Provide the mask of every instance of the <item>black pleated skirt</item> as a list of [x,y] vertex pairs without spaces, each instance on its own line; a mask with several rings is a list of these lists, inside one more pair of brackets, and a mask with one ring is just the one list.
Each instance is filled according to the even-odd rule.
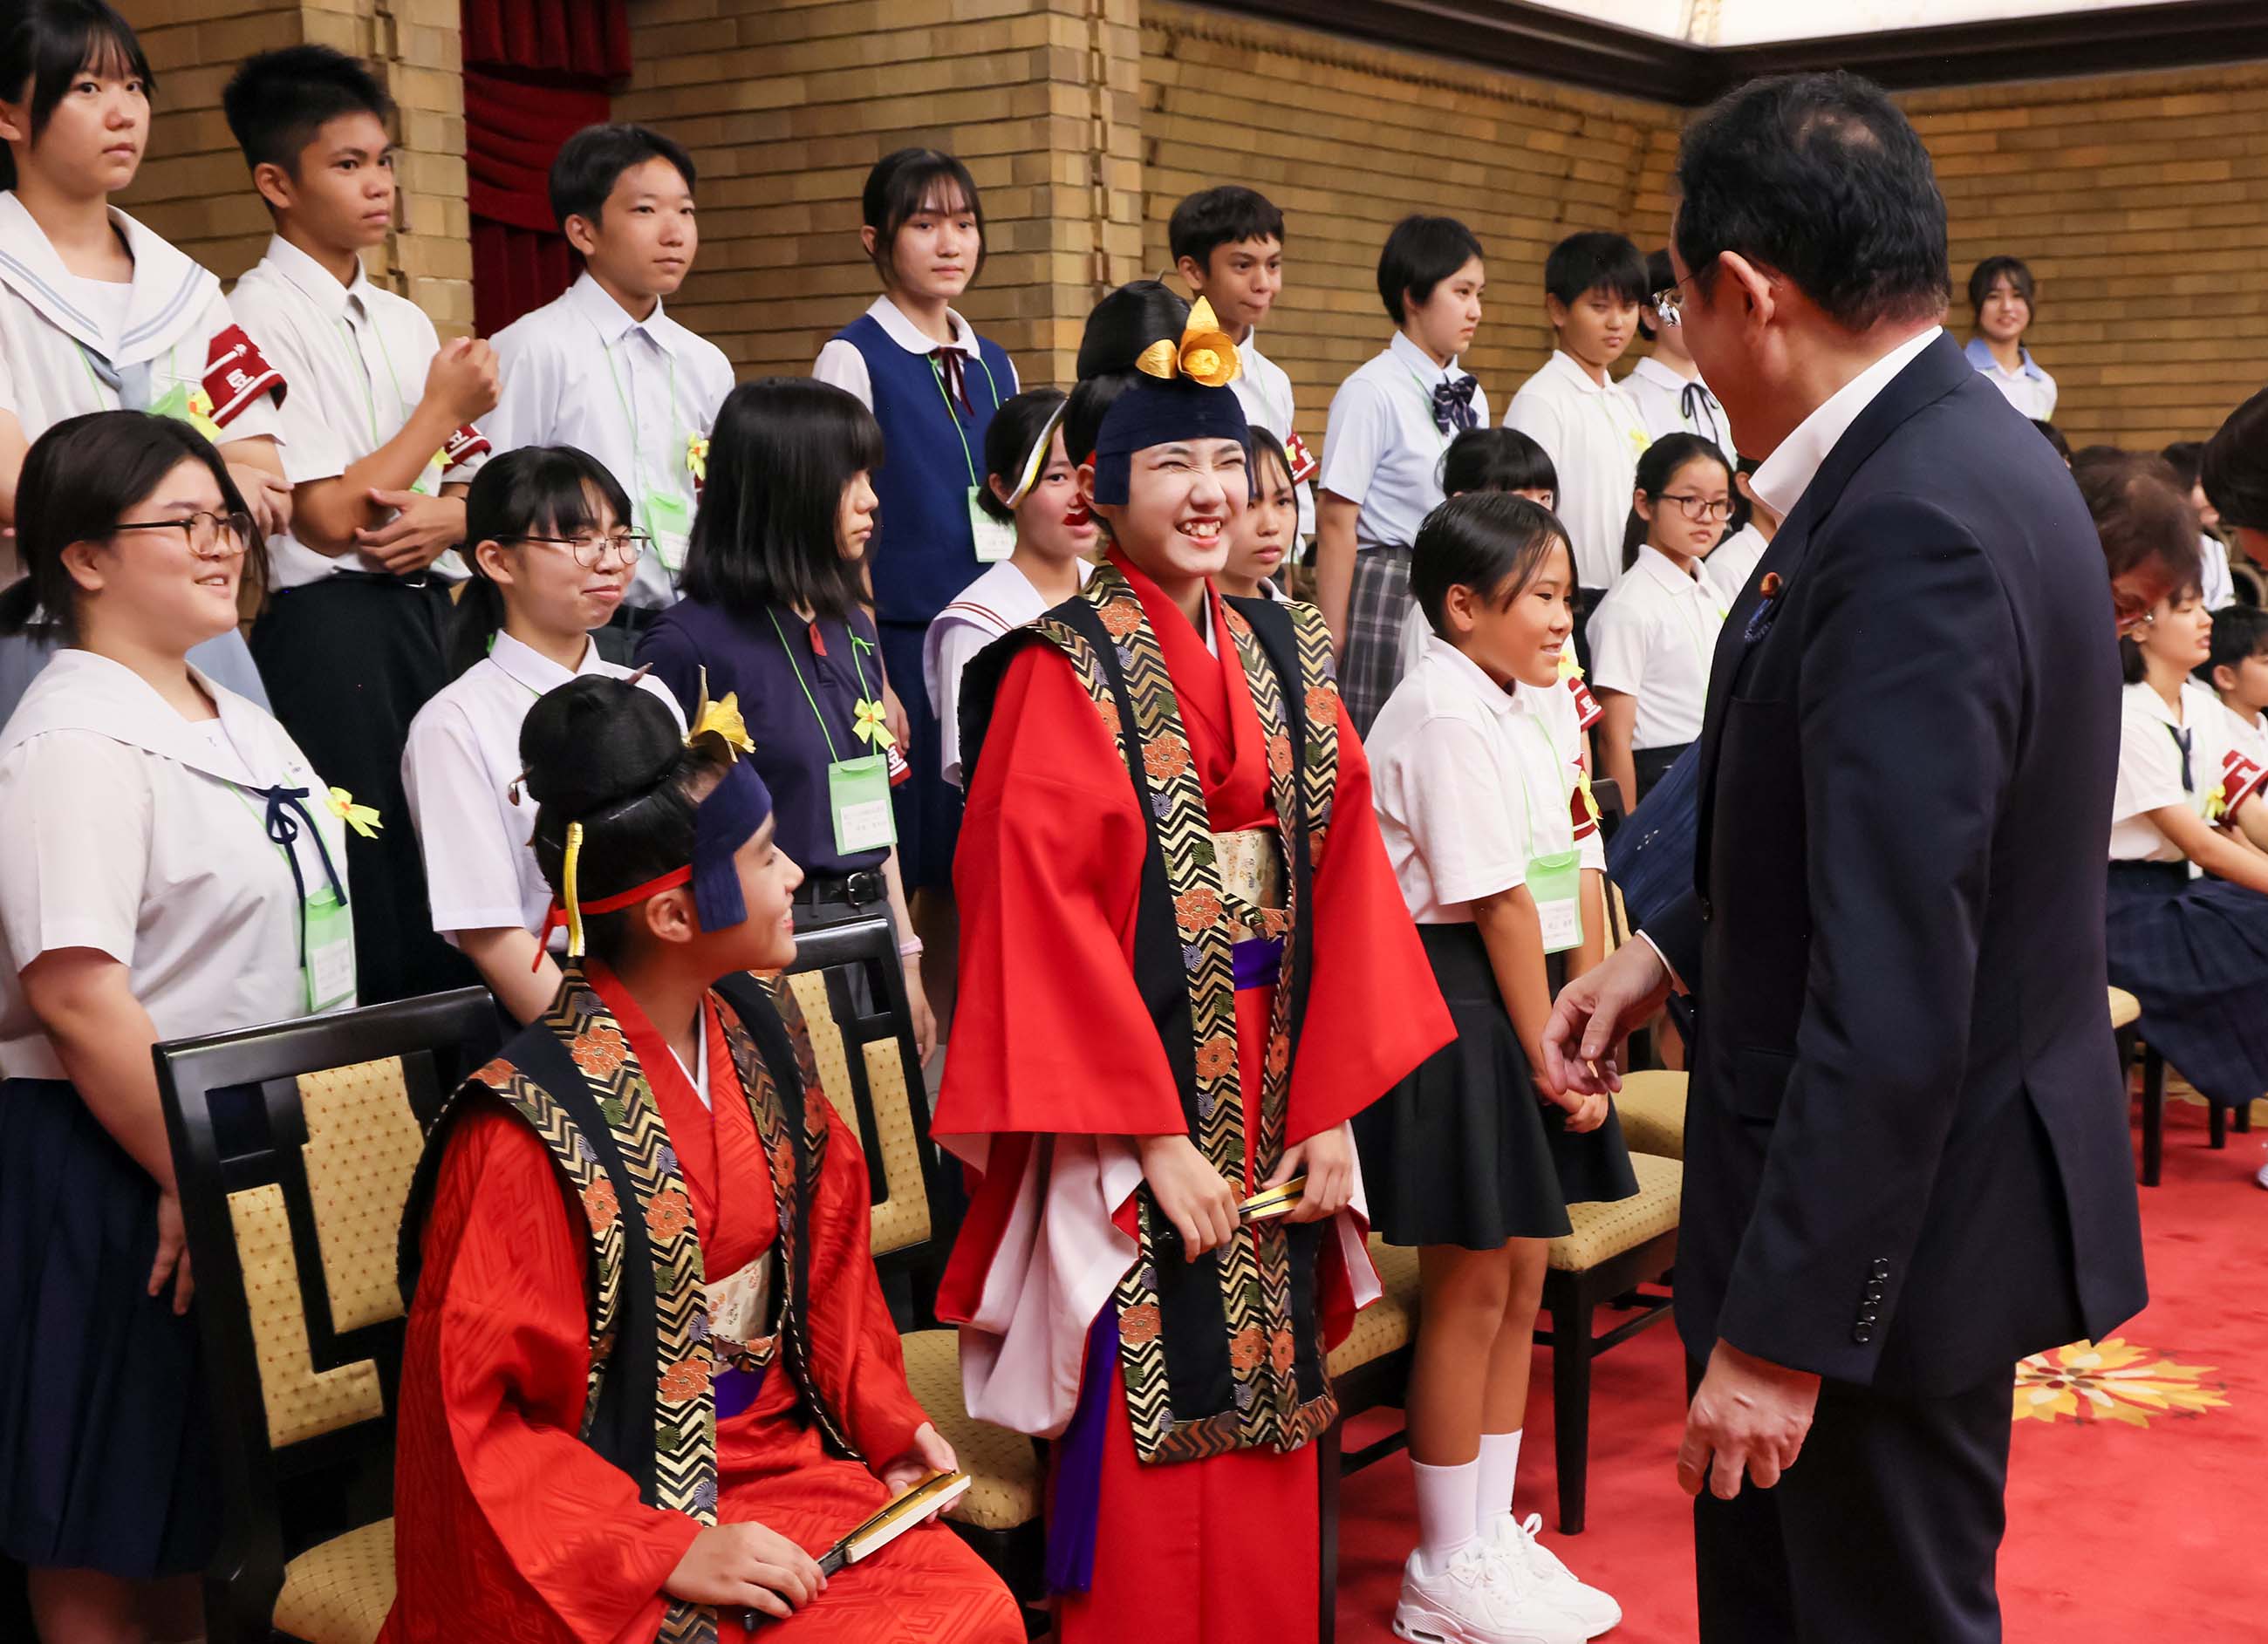
[[0,1084],[0,1552],[31,1567],[90,1568],[133,1580],[198,1572],[215,1547],[218,1512],[195,1314],[173,1315],[171,1284],[156,1298],[145,1294],[156,1245],[157,1186],[100,1126],[68,1083],[15,1079]]
[[1501,1000],[1477,926],[1419,925],[1419,933],[1458,1036],[1353,1120],[1373,1229],[1396,1245],[1449,1244],[1484,1251],[1519,1237],[1555,1237],[1569,1232],[1568,1204],[1626,1199],[1638,1191],[1616,1117],[1587,1134],[1567,1131],[1563,1111],[1542,1099],[1533,1085],[1528,1062]]
[[2110,983],[2133,994],[2142,1007],[2139,1031],[2206,1099],[2225,1105],[2245,1104],[2268,1094],[2268,896],[2216,878],[2189,878],[2186,863],[2118,863],[2110,864],[2107,905],[2107,955]]

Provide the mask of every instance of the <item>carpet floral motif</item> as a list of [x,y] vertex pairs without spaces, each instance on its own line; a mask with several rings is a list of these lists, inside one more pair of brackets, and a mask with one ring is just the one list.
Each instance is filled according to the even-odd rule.
[[2017,1368],[2013,1420],[2051,1422],[2066,1418],[2078,1422],[2112,1420],[2146,1428],[2154,1415],[2197,1415],[2228,1404],[2220,1383],[2206,1384],[2200,1380],[2214,1367],[2184,1365],[2152,1356],[2150,1351],[2115,1337],[2099,1345],[2084,1340],[2026,1359]]

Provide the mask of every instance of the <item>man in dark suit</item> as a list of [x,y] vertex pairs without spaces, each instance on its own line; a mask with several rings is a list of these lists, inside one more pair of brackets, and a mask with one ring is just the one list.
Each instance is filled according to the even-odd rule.
[[1918,136],[1877,88],[1848,75],[1754,82],[1705,112],[1683,137],[1673,250],[1678,284],[1661,304],[1726,407],[1759,495],[1786,517],[1718,641],[1701,745],[1695,892],[1561,995],[1546,1040],[1546,1075],[1565,1090],[1614,1083],[1609,1047],[1678,986],[1699,1002],[1686,1130],[1675,1314],[1697,1378],[1677,1472],[1695,1507],[1704,1644],[1998,1640],[1994,1563],[2002,1530],[2014,1363],[2027,1354],[2110,1332],[2145,1301],[2136,1195],[2105,993],[2104,893],[2121,689],[2104,562],[2086,508],[2055,451],[1970,368],[1939,324],[1947,299],[1946,211]]

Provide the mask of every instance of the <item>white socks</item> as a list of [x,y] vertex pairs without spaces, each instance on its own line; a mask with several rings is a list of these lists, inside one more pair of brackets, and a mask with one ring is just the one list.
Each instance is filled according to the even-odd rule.
[[1481,1435],[1477,1463],[1476,1525],[1480,1534],[1491,1533],[1496,1518],[1511,1516],[1515,1476],[1522,1435],[1520,1429],[1509,1433]]
[[1476,1491],[1484,1464],[1480,1460],[1453,1466],[1434,1466],[1413,1462],[1419,1534],[1418,1558],[1422,1574],[1429,1577],[1440,1574],[1459,1551],[1475,1541],[1477,1529]]

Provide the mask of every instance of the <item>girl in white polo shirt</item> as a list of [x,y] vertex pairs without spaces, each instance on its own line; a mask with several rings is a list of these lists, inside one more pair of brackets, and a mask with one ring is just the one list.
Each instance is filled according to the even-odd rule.
[[1396,1635],[1580,1643],[1621,1619],[1613,1599],[1577,1582],[1510,1512],[1548,1240],[1569,1230],[1568,1203],[1626,1198],[1638,1191],[1617,1123],[1605,1098],[1551,1097],[1535,1079],[1555,984],[1595,963],[1603,950],[1604,855],[1583,796],[1572,716],[1546,709],[1565,697],[1558,665],[1573,628],[1574,561],[1557,517],[1517,495],[1478,492],[1438,506],[1418,532],[1410,576],[1435,636],[1384,706],[1366,741],[1382,838],[1459,1036],[1353,1120],[1373,1227],[1388,1243],[1418,1246],[1425,1303],[1406,1405],[1419,1524],[1395,1619]]
[[18,633],[36,607],[58,624],[62,645],[0,731],[0,1554],[27,1564],[34,1620],[44,1638],[187,1637],[196,1632],[196,1576],[213,1551],[217,1507],[182,1221],[151,1053],[157,1041],[262,1025],[355,1003],[355,977],[342,819],[368,825],[348,796],[327,789],[274,717],[189,664],[189,652],[234,626],[239,578],[259,539],[221,456],[185,422],[129,411],[68,419],[35,441],[22,464],[18,545],[28,575],[0,601],[0,631]]
[[[503,1007],[525,1024],[549,1009],[561,977],[542,938],[552,895],[529,843],[536,806],[521,788],[520,726],[540,697],[586,672],[626,679],[631,671],[602,659],[591,636],[619,610],[652,542],[631,530],[632,503],[610,471],[594,458],[571,447],[522,446],[491,459],[475,478],[466,501],[468,579],[456,614],[452,661],[457,676],[422,708],[410,725],[401,769],[423,861],[433,928],[471,958]],[[641,681],[681,722],[677,701],[658,680]]]
[[1600,604],[1590,622],[1591,682],[1604,710],[1599,733],[1600,774],[1618,782],[1625,804],[1634,808],[1701,731],[1712,654],[1726,611],[1700,567],[1721,537],[1733,506],[1731,469],[1719,449],[1699,436],[1680,433],[1658,440],[1640,459],[1624,552],[1624,576]]

